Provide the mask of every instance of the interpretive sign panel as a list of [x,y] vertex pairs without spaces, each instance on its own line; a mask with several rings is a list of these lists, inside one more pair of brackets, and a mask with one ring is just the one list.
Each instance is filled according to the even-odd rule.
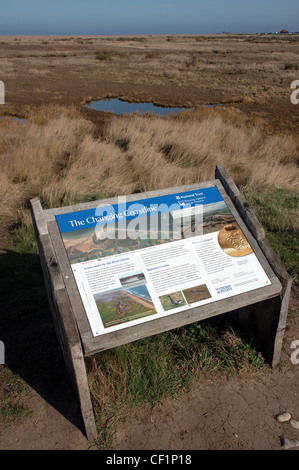
[[67,207],[43,209],[39,198],[31,199],[30,204],[40,257],[56,333],[70,377],[77,393],[88,439],[93,440],[97,435],[84,358],[96,353],[209,318],[228,313],[230,319],[250,331],[260,344],[262,352],[273,366],[279,363],[291,289],[291,280],[267,241],[262,227],[224,167],[217,165],[214,180],[185,186],[168,188],[121,197],[82,203]]
[[171,194],[129,202],[123,197],[118,199],[117,204],[62,214],[55,216],[65,248],[88,319],[94,337],[180,312],[270,285],[270,281],[243,232],[215,185],[207,188]]

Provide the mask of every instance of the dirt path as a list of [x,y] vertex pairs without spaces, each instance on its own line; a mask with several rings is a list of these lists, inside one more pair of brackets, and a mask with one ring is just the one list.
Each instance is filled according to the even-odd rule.
[[190,394],[171,404],[159,407],[154,410],[144,410],[131,420],[125,423],[119,428],[114,444],[114,449],[179,450],[260,450],[281,449],[279,436],[284,435],[289,438],[299,438],[299,431],[295,431],[288,425],[282,425],[277,422],[275,415],[287,409],[294,416],[298,415],[298,404],[299,374],[294,370],[290,370],[282,375],[276,372],[267,374],[267,376],[259,380],[247,380],[233,379],[228,381],[208,380],[203,383],[197,383]]
[[[275,419],[276,415],[284,411],[289,411],[295,419],[299,420],[299,364],[291,363],[291,342],[299,338],[298,297],[293,294],[282,354],[281,365],[273,370],[269,369],[265,374],[257,378],[210,376],[194,382],[191,392],[174,401],[158,406],[152,410],[148,407],[143,407],[129,415],[126,422],[118,423],[112,446],[113,450],[250,450],[256,449],[267,450],[281,450],[280,436],[299,440],[299,430],[295,430],[287,423],[281,424]],[[86,450],[91,447],[82,432],[82,425],[79,412],[68,379],[62,370],[54,383],[50,371],[46,370],[38,379],[42,386],[33,386],[25,401],[30,410],[30,414],[23,422],[7,428],[0,424],[0,450]]]

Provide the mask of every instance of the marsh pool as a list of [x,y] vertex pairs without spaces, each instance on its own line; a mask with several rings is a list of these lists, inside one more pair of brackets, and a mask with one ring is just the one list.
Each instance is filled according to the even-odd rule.
[[115,114],[129,114],[133,113],[137,111],[141,114],[148,113],[152,113],[155,115],[165,116],[169,114],[176,114],[180,111],[184,110],[184,107],[167,107],[157,106],[150,102],[149,103],[143,102],[130,102],[124,101],[119,98],[113,99],[105,99],[92,101],[86,105],[86,107],[100,111],[111,112]]

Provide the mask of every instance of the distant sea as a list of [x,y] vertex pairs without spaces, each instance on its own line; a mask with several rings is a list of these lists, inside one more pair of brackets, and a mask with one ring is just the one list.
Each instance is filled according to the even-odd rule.
[[148,291],[147,287],[143,284],[135,287],[129,288],[123,290],[132,294],[140,297],[146,300],[151,301],[151,298]]

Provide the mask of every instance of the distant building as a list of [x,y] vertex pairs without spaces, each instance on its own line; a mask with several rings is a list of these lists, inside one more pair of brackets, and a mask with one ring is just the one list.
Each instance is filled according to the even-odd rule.
[[280,34],[289,34],[289,31],[285,29],[284,29],[280,31]]

